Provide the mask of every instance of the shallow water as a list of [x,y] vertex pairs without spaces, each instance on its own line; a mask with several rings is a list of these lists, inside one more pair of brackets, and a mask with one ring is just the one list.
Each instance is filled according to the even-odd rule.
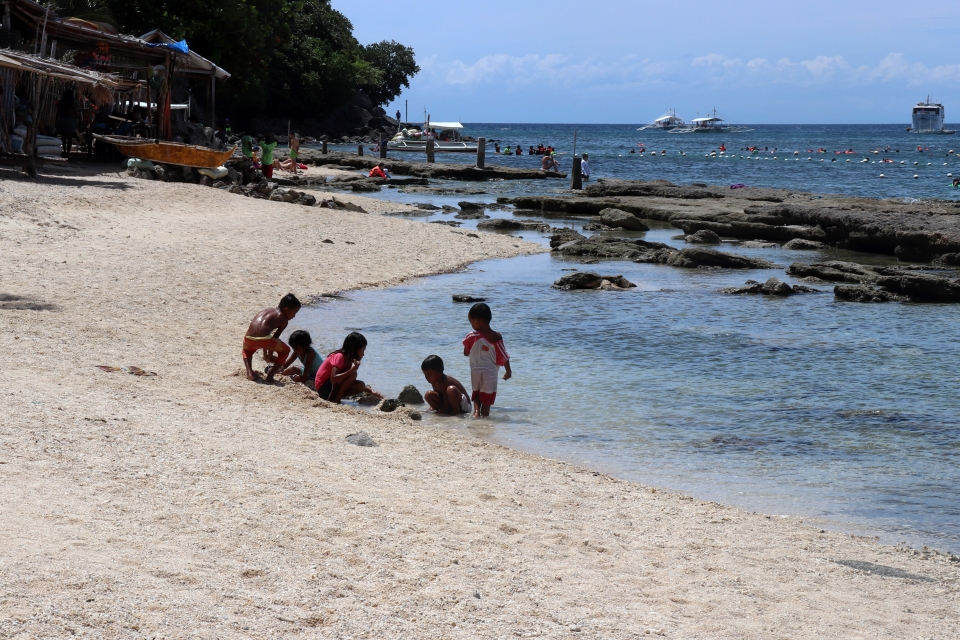
[[[805,252],[725,246],[724,250],[770,259],[783,267],[764,271],[699,271],[619,261],[588,265],[548,254],[479,263],[460,273],[432,277],[386,290],[350,292],[343,298],[302,311],[295,324],[311,331],[319,350],[333,350],[348,330],[361,330],[370,342],[361,377],[390,396],[409,383],[425,388],[418,364],[431,352],[442,356],[450,373],[469,386],[469,368],[459,342],[470,329],[465,317],[469,306],[451,302],[454,292],[487,298],[511,354],[515,377],[503,383],[490,421],[427,416],[427,421],[529,451],[578,462],[629,478],[764,512],[815,517],[842,529],[877,533],[886,541],[960,550],[960,422],[958,306],[906,304],[867,305],[836,302],[829,286],[818,287],[825,292],[782,299],[718,294],[716,289],[774,276],[791,282],[782,269],[791,262],[841,258],[886,263],[888,258],[839,251]],[[550,289],[551,283],[572,268],[625,276],[639,287],[625,292],[564,292]],[[649,240],[680,245],[677,230],[662,224],[643,235]],[[527,239],[546,242],[541,234],[521,232]],[[584,221],[573,219],[561,222],[577,227]],[[501,217],[513,212],[487,212]]]
[[[641,125],[554,125],[477,123],[464,125],[466,134],[515,146],[552,145],[557,149],[562,168],[569,171],[575,129],[577,133],[577,153],[589,152],[592,178],[665,179],[682,185],[698,181],[716,185],[745,184],[756,187],[774,187],[816,192],[880,197],[960,199],[960,190],[951,188],[949,173],[960,176],[960,159],[949,151],[960,151],[960,138],[956,135],[916,135],[905,132],[905,125],[750,125],[751,132],[734,134],[678,134],[636,130]],[[488,148],[487,163],[507,166],[540,167],[540,157],[494,155],[492,146]],[[490,185],[494,191],[517,193],[541,192],[545,184],[530,182]],[[475,163],[473,154],[448,153],[437,155],[440,163]],[[391,157],[423,161],[423,154],[394,152]],[[704,157],[716,150],[723,142],[728,150],[723,157]],[[643,155],[629,153],[631,149],[638,150],[641,142],[649,151]],[[753,154],[742,150],[754,146],[769,151]],[[834,155],[835,151],[854,149],[857,155]],[[333,147],[355,153],[356,144]],[[569,185],[559,181],[547,181],[558,189]],[[815,153],[821,147],[828,153]],[[926,150],[917,152],[918,144]]]

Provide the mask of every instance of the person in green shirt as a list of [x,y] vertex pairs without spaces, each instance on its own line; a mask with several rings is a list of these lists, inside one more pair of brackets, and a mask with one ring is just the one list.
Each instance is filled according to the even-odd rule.
[[252,158],[253,154],[253,139],[249,133],[245,133],[241,138],[241,150],[243,155],[248,158]]
[[263,140],[260,145],[262,149],[262,153],[261,170],[264,176],[269,179],[273,177],[274,161],[273,155],[274,150],[278,143],[276,139],[273,135],[267,135]]

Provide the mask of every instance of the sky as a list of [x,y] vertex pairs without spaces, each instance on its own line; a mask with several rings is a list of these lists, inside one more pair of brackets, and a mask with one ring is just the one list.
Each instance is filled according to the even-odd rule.
[[408,101],[410,121],[420,121],[425,107],[435,121],[542,123],[647,123],[671,108],[688,120],[716,109],[720,115],[737,124],[830,124],[909,123],[911,107],[928,96],[944,104],[948,122],[960,122],[960,10],[950,2],[915,3],[887,0],[702,1],[580,0],[488,0],[481,2],[411,0],[394,4],[366,0],[332,0],[332,5],[350,19],[361,44],[393,39],[413,48],[421,71],[388,110],[391,115]]

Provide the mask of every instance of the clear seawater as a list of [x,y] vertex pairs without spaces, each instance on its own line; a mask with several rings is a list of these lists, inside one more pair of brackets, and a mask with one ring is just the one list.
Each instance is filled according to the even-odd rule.
[[[300,313],[294,324],[310,331],[320,352],[335,349],[348,331],[361,330],[370,342],[361,377],[392,397],[407,383],[426,388],[418,365],[430,353],[441,355],[451,373],[469,386],[469,368],[459,342],[470,329],[465,316],[469,306],[451,302],[457,292],[486,298],[494,311],[494,328],[503,333],[513,361],[514,379],[503,382],[490,420],[425,416],[426,423],[490,439],[516,448],[576,462],[623,477],[766,513],[801,516],[831,528],[880,536],[884,541],[960,551],[960,450],[960,304],[854,304],[835,301],[831,286],[817,286],[824,292],[781,299],[720,294],[716,290],[774,276],[793,283],[783,270],[791,263],[839,259],[897,265],[896,259],[837,250],[803,251],[745,248],[726,243],[721,249],[774,261],[779,268],[755,271],[701,271],[610,260],[588,265],[552,254],[478,262],[462,272],[421,279],[386,290],[349,292]],[[624,292],[562,292],[549,286],[571,268],[625,276],[639,287]],[[385,190],[380,196],[401,201],[455,204],[459,200],[492,202],[496,196],[545,190],[544,185],[504,182],[478,196],[434,196]],[[709,174],[690,178],[669,173],[691,171],[679,162],[657,175],[679,183],[701,180],[715,185],[734,160],[702,162]],[[683,246],[679,230],[653,221],[645,234],[617,233]],[[838,182],[812,190],[860,194],[858,184]],[[580,229],[587,218],[548,219],[548,223]],[[544,233],[514,232],[530,241],[547,242]],[[437,211],[414,219],[425,221],[454,219]],[[514,211],[489,211],[492,217],[514,217]],[[464,221],[461,231],[472,232],[476,221]],[[789,174],[771,165],[771,176]],[[742,167],[770,164],[744,160]],[[771,179],[767,186],[788,186]]]
[[[526,152],[530,146],[551,145],[557,150],[563,170],[569,170],[576,129],[578,154],[589,153],[592,178],[665,179],[680,184],[703,181],[712,185],[744,184],[751,186],[877,197],[960,199],[960,190],[951,188],[948,173],[960,176],[960,160],[953,151],[960,152],[960,135],[918,135],[905,132],[906,125],[747,125],[753,131],[733,134],[673,134],[656,131],[637,131],[639,125],[565,125],[465,123],[465,134],[500,141],[501,147],[521,145]],[[487,164],[521,167],[540,167],[540,157],[494,155],[492,145],[487,152]],[[543,184],[499,184],[490,186],[499,191],[539,192]],[[475,163],[474,154],[444,153],[437,156],[439,163]],[[422,153],[391,153],[391,157],[424,160]],[[727,147],[724,157],[707,157],[723,143]],[[648,151],[644,154],[629,154],[642,142]],[[356,145],[339,145],[335,149],[356,152]],[[834,151],[855,150],[857,155],[836,155]],[[547,182],[557,188],[567,187],[560,181]],[[762,152],[750,153],[743,149],[756,146]],[[822,147],[827,153],[815,153]]]

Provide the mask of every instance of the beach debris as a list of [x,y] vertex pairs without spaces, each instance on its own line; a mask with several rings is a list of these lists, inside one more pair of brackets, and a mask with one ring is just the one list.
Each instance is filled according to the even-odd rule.
[[380,405],[379,409],[383,412],[394,412],[399,408],[405,406],[404,402],[398,399],[385,399]]
[[424,398],[415,385],[406,385],[398,395],[398,399],[405,404],[424,404]]
[[800,238],[796,238],[782,245],[784,249],[793,250],[816,250],[825,247],[824,243],[817,241],[808,240]]
[[602,276],[591,272],[575,272],[563,276],[552,285],[553,288],[563,290],[579,290],[583,289],[602,290],[619,290],[631,288],[635,288],[637,286],[625,278],[621,275]]
[[709,229],[702,229],[692,234],[685,236],[683,241],[693,244],[710,244],[714,245],[721,244],[720,236],[714,231]]
[[820,290],[802,285],[790,285],[774,277],[773,277],[762,283],[752,280],[746,281],[745,285],[741,287],[724,288],[719,290],[718,293],[733,294],[757,294],[784,297],[800,293],[818,293]]
[[486,298],[479,297],[475,297],[465,294],[453,294],[452,297],[453,302],[460,303],[470,303],[485,302]]
[[600,222],[610,227],[619,228],[636,231],[648,231],[649,227],[633,214],[616,208],[608,208],[600,211]]
[[551,230],[551,226],[545,222],[527,219],[519,220],[498,218],[481,222],[477,225],[477,230],[492,231],[508,231],[517,230],[547,232]]
[[347,442],[354,445],[362,447],[376,447],[379,445],[364,431],[348,435],[346,438]]
[[97,365],[96,367],[101,370],[108,373],[117,372],[123,372],[140,377],[156,377],[158,374],[154,372],[148,371],[136,366],[125,366]]

